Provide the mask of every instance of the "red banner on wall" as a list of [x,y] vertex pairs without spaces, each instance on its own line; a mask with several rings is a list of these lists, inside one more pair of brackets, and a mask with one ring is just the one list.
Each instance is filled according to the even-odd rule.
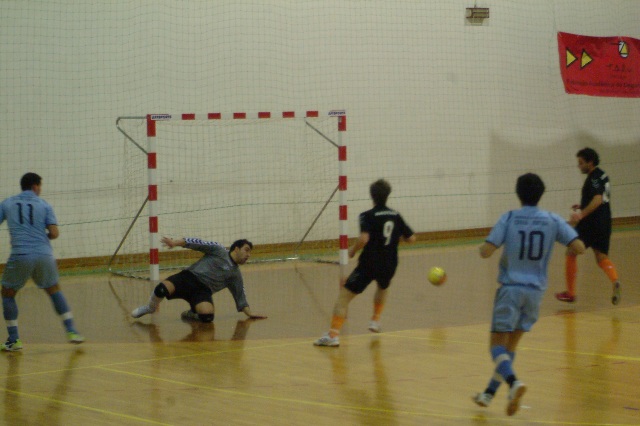
[[640,40],[628,37],[600,37],[584,36],[558,32],[558,46],[561,74],[564,84],[567,93],[611,97],[640,97]]

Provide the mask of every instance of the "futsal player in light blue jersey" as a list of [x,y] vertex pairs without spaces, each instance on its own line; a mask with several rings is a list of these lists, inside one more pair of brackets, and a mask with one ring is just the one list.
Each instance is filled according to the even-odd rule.
[[7,220],[11,242],[11,252],[1,279],[2,289],[1,288],[3,312],[9,336],[6,342],[0,346],[0,351],[17,351],[23,348],[18,331],[18,308],[15,297],[18,292],[31,277],[38,287],[45,290],[50,297],[55,310],[61,318],[70,343],[81,343],[85,340],[74,327],[73,315],[58,284],[59,275],[50,240],[57,238],[59,234],[56,217],[52,208],[47,202],[39,197],[42,186],[42,178],[34,173],[26,173],[21,179],[22,193],[6,199],[0,203],[0,224]]
[[528,332],[537,320],[542,297],[547,287],[547,267],[556,241],[566,246],[575,255],[584,253],[585,248],[576,231],[563,219],[557,214],[539,209],[537,205],[545,190],[544,183],[538,175],[528,172],[517,179],[516,192],[522,205],[520,209],[508,211],[502,215],[480,248],[480,257],[489,258],[499,247],[504,246],[499,265],[498,281],[500,285],[495,294],[490,339],[490,352],[495,365],[494,375],[485,391],[473,397],[475,403],[484,407],[488,406],[495,394],[502,380],[506,381],[510,387],[508,396],[507,415],[513,415],[518,411],[521,399],[527,389],[524,383],[518,380],[512,366],[517,346],[524,332]]

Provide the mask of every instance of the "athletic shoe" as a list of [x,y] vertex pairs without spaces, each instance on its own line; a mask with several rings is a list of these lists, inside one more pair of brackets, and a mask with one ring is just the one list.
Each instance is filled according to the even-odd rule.
[[79,344],[84,342],[85,340],[84,336],[83,336],[76,332],[70,331],[66,333],[69,341],[69,343]]
[[621,297],[621,285],[619,281],[616,281],[613,285],[613,291],[611,301],[613,305],[617,305],[620,303]]
[[181,317],[183,320],[196,321],[200,321],[200,319],[197,313],[191,310],[188,310],[181,313]]
[[0,351],[17,351],[22,349],[23,347],[21,340],[18,339],[14,341],[7,339],[7,341],[1,345],[0,346]]
[[153,309],[149,306],[147,305],[143,305],[133,310],[131,314],[133,318],[139,318],[145,315],[150,314],[155,312],[155,309]]
[[526,385],[518,380],[513,382],[513,383],[509,391],[508,398],[508,403],[506,411],[507,415],[511,416],[515,414],[519,410],[520,406],[520,400],[527,390]]
[[570,295],[566,290],[565,292],[557,293],[555,295],[556,299],[560,301],[570,303],[574,303],[576,300],[576,296],[574,296]]
[[339,346],[339,338],[338,336],[331,338],[328,333],[323,336],[314,342],[315,347],[316,346],[320,346],[337,347]]
[[375,321],[372,320],[369,325],[368,330],[375,333],[379,333],[383,330],[381,330],[381,325],[379,322]]
[[494,395],[484,392],[483,393],[479,393],[475,395],[476,396],[471,399],[479,406],[484,407],[488,407],[493,399]]

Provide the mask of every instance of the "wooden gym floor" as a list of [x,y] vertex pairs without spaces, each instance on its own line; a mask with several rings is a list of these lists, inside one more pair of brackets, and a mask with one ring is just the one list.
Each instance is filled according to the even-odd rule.
[[[384,332],[378,335],[367,332],[373,288],[353,300],[339,348],[317,348],[311,343],[327,330],[337,289],[337,266],[301,263],[244,266],[245,285],[253,312],[268,315],[267,320],[249,321],[235,311],[230,293],[224,291],[214,297],[217,313],[213,325],[182,322],[178,314],[188,306],[182,301],[163,302],[160,312],[134,321],[128,312],[148,299],[153,283],[104,275],[65,276],[60,282],[87,343],[77,346],[66,343],[61,325],[46,294],[30,284],[18,294],[20,333],[25,348],[20,352],[0,354],[0,387],[2,391],[1,425],[219,425],[491,425],[496,424],[607,425],[640,424],[640,272],[638,249],[640,230],[613,233],[611,255],[623,283],[622,303],[615,307],[610,304],[610,285],[595,264],[591,250],[579,259],[578,302],[570,305],[556,301],[552,294],[563,289],[563,249],[557,245],[550,270],[550,283],[538,323],[522,340],[515,364],[516,372],[529,388],[520,411],[513,417],[505,416],[506,390],[501,388],[491,406],[483,409],[472,403],[471,396],[485,388],[493,369],[488,350],[488,334],[499,252],[487,261],[479,258],[476,243],[402,251],[400,264],[382,320]],[[438,289],[425,281],[426,270],[433,265],[443,266],[450,276],[447,283]]]

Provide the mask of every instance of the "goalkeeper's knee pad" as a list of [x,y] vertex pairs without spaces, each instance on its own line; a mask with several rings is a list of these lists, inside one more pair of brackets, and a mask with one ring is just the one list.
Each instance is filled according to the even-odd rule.
[[201,322],[205,323],[209,323],[213,322],[214,318],[214,314],[198,314],[198,316]]
[[160,283],[155,287],[154,292],[155,296],[159,298],[164,298],[168,296],[169,296],[169,292],[166,286],[162,283]]

